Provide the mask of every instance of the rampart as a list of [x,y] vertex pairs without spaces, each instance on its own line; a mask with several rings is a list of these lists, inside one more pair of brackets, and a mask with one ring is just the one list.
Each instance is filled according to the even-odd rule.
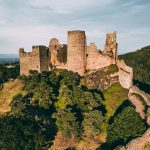
[[119,81],[122,86],[123,87],[128,89],[133,86],[133,69],[125,64],[124,60],[117,60],[117,65],[119,69]]
[[87,52],[86,56],[87,64],[86,62],[87,66],[86,64],[86,70],[90,70],[103,68],[112,65],[110,64],[115,64],[115,60],[107,55],[101,54],[103,53],[98,50],[97,49],[97,48],[94,43],[90,43],[90,46],[87,47]]

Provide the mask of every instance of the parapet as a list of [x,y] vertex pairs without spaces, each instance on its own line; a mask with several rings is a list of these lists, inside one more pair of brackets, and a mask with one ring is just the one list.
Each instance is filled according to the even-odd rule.
[[81,30],[75,30],[71,31],[68,31],[68,34],[72,33],[76,33],[74,34],[79,33],[85,33],[85,31]]

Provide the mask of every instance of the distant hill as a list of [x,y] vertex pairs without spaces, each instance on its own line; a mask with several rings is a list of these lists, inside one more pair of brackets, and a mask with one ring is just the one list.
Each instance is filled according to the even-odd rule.
[[19,56],[16,54],[0,54],[0,64],[9,64],[14,63],[19,61]]
[[135,84],[136,84],[140,87],[147,91],[148,89],[150,93],[150,46],[147,46],[142,48],[141,49],[134,52],[126,53],[128,54],[121,55],[118,57],[125,60],[126,64],[132,67],[134,71],[134,79]]

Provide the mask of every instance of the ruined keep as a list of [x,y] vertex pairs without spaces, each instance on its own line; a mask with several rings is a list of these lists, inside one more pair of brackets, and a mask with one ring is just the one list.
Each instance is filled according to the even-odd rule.
[[23,75],[23,74],[25,75],[29,75],[29,71],[32,70],[37,70],[39,72],[48,71],[49,69],[49,58],[50,60],[49,52],[48,48],[45,46],[33,46],[32,48],[32,52],[25,52],[23,48],[20,48],[19,50],[20,66],[20,74]]
[[130,88],[132,85],[133,74],[133,70],[123,62],[119,61],[117,58],[117,45],[118,45],[116,41],[116,32],[110,33],[106,35],[106,43],[103,51],[98,50],[95,44],[94,43],[90,43],[89,47],[86,42],[86,36],[85,31],[77,30],[74,31],[69,31],[68,34],[68,44],[66,45],[64,44],[60,44],[58,40],[54,38],[50,40],[49,46],[48,47],[44,46],[33,46],[32,48],[32,52],[25,52],[22,48],[19,50],[20,62],[20,74],[23,75],[29,75],[29,71],[32,70],[36,70],[39,72],[48,71],[54,69],[54,68],[72,70],[70,71],[76,72],[82,76],[84,75],[86,71],[99,69],[102,68],[110,66],[111,64],[115,64],[118,66],[119,70],[119,80],[121,85],[126,88]]

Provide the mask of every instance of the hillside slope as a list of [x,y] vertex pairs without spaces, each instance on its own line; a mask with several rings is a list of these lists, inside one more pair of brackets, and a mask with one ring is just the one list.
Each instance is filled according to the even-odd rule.
[[11,81],[4,84],[4,88],[1,90],[0,91],[0,114],[2,114],[10,110],[9,104],[12,100],[13,97],[19,93],[22,93],[23,94],[22,88],[23,86],[23,81],[17,79],[12,81]]
[[148,46],[141,48],[141,49],[134,52],[132,52],[122,55],[119,56],[120,59],[124,59],[126,63],[126,64],[132,67],[134,71],[134,76],[135,84],[141,88],[143,90],[149,93],[150,93],[150,64],[150,46]]

